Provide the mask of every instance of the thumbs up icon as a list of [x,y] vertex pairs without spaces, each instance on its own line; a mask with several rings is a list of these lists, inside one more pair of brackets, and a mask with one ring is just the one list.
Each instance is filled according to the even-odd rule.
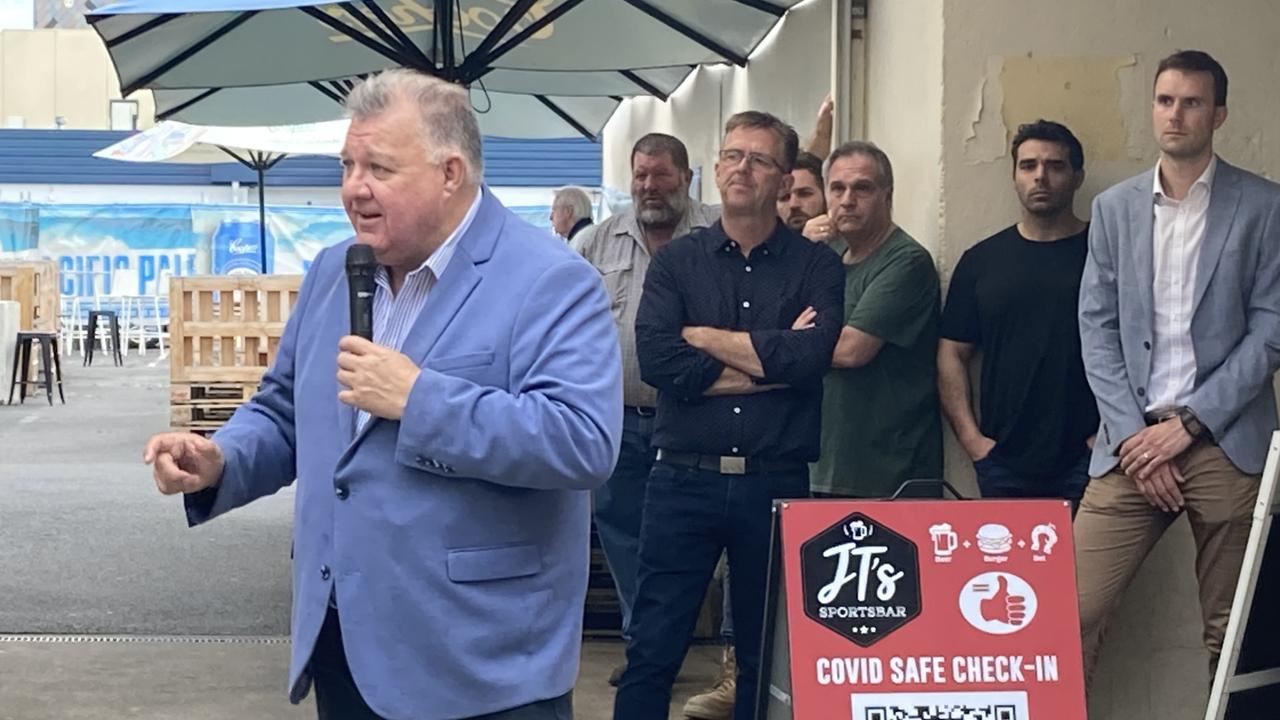
[[961,614],[970,625],[981,632],[993,635],[1005,635],[1017,632],[1031,624],[1037,612],[1038,600],[1035,591],[1027,581],[1016,575],[1004,572],[989,572],[978,575],[966,583],[960,594],[959,603]]
[[997,582],[996,591],[988,598],[981,601],[980,608],[981,615],[984,620],[1003,622],[1013,626],[1021,626],[1027,618],[1027,600],[1025,596],[1010,593],[1007,575],[1001,574]]

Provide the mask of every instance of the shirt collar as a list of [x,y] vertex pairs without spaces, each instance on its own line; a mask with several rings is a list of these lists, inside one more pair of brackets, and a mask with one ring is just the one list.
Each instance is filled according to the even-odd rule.
[[[1216,154],[1214,153],[1209,164],[1196,181],[1192,184],[1192,188],[1201,187],[1207,192],[1211,190],[1218,162]],[[1153,196],[1158,199],[1165,198],[1171,199],[1165,194],[1160,178],[1160,162],[1158,161],[1154,171],[1153,184]]]
[[[787,235],[795,233],[778,218],[774,230],[770,236],[757,248],[762,255],[769,256],[775,255],[780,256],[784,254],[788,243]],[[718,219],[711,227],[709,237],[715,249],[727,255],[738,250],[737,242],[727,235],[723,228],[722,221]],[[753,250],[753,254],[757,251]]]
[[[407,274],[406,278],[416,276],[428,268],[437,281],[442,277],[456,250],[459,240],[469,228],[476,216],[484,193],[484,188],[480,186],[477,190],[476,196],[463,219],[450,235],[422,264]],[[385,266],[379,265],[375,275],[375,279],[389,285],[389,275]]]
[[580,218],[569,231],[566,240],[571,240],[580,232],[592,224],[592,219],[588,217],[584,218]]

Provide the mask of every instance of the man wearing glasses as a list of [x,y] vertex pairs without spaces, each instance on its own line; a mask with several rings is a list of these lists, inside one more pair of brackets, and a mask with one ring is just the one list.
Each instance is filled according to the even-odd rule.
[[[937,271],[929,253],[892,221],[893,173],[888,156],[872,143],[854,141],[838,147],[827,160],[826,187],[830,226],[817,231],[830,235],[829,246],[842,256],[846,279],[843,324],[824,387],[821,460],[813,466],[811,490],[818,496],[875,498],[890,495],[906,480],[941,478],[942,448],[935,358],[938,330],[940,291]],[[910,495],[938,495],[913,491]]]
[[614,720],[651,720],[668,716],[673,682],[686,654],[705,590],[721,552],[727,549],[738,661],[735,718],[753,718],[760,658],[773,499],[808,496],[808,462],[818,459],[822,382],[841,330],[844,277],[838,257],[827,247],[806,240],[779,220],[775,201],[789,185],[799,143],[795,131],[770,114],[744,111],[729,119],[715,172],[722,203],[722,221],[674,240],[651,260],[636,321],[637,350],[642,379],[659,391],[653,444],[658,450],[645,499],[640,540],[640,567],[625,670],[615,699]]

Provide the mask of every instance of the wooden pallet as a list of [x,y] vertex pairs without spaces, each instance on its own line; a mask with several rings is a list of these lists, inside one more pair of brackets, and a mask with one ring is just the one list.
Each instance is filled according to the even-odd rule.
[[215,429],[224,424],[234,413],[241,404],[208,405],[171,405],[171,412],[170,423],[172,427],[211,427]]
[[258,391],[259,383],[170,383],[170,401],[171,405],[210,404],[223,404],[232,403],[239,405],[249,400]]
[[170,310],[171,380],[173,384],[200,384],[257,383],[275,358],[286,323],[297,299],[302,276],[188,276],[172,278],[170,284]]
[[37,260],[23,261],[14,260],[0,262],[0,300],[17,301],[20,307],[20,330],[40,330],[57,332],[59,328],[60,301],[59,272],[57,262],[50,260]]

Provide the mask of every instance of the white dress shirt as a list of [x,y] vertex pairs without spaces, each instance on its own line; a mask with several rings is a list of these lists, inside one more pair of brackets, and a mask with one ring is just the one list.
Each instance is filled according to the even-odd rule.
[[1154,332],[1152,354],[1152,370],[1148,386],[1146,411],[1183,405],[1195,387],[1196,361],[1190,332],[1198,262],[1206,230],[1206,222],[1217,159],[1215,155],[1202,175],[1196,180],[1183,200],[1173,199],[1165,193],[1161,180],[1159,163],[1154,174],[1153,189]]
[[[389,272],[385,266],[379,265],[376,270],[373,320],[374,342],[379,345],[399,351],[426,303],[429,293],[445,271],[455,253],[459,240],[468,230],[477,214],[485,190],[478,187],[476,196],[464,218],[446,240],[416,269],[408,273],[398,293],[392,292]],[[371,417],[363,410],[357,410],[356,429],[361,430]]]

